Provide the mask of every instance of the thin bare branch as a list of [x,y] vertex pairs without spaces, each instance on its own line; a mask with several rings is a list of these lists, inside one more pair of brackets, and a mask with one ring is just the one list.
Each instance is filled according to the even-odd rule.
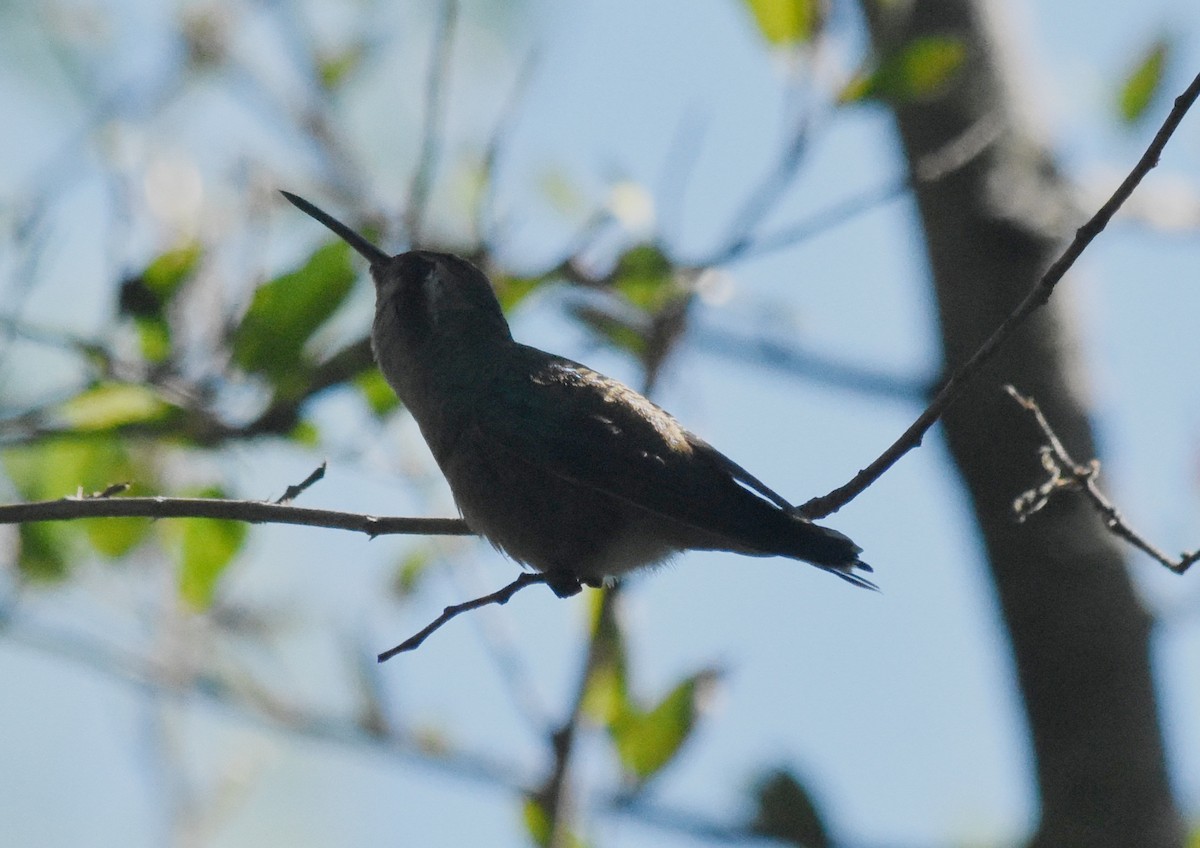
[[496,171],[505,144],[508,140],[519,109],[540,60],[539,51],[533,49],[523,62],[486,145],[481,161],[482,185],[473,221],[475,241],[487,249],[495,239],[495,228],[494,218]]
[[1142,180],[1157,164],[1165,146],[1200,93],[1200,74],[1177,99],[1172,109],[1145,152],[1133,169],[1104,205],[1077,231],[1073,240],[1014,310],[972,356],[953,373],[926,409],[898,439],[867,467],[861,470],[846,484],[821,497],[813,498],[800,509],[808,518],[820,518],[835,512],[862,492],[908,452],[920,445],[926,433],[961,393],[966,385],[1025,321],[1031,314],[1048,301],[1055,287],[1083,252],[1100,233]]
[[450,56],[458,10],[457,0],[444,0],[436,25],[433,48],[426,83],[425,117],[422,122],[423,132],[416,165],[409,188],[404,219],[405,227],[410,241],[414,246],[420,244],[423,220],[436,167],[445,103],[445,89],[449,76]]
[[427,535],[473,535],[462,519],[399,517],[379,517],[356,513],[298,507],[285,504],[248,500],[158,497],[69,497],[57,500],[0,505],[0,524],[15,524],[45,521],[62,521],[92,518],[144,517],[153,518],[209,518],[255,523],[271,523],[308,526],[355,531],[373,537],[398,534]]
[[324,477],[327,467],[327,462],[323,461],[319,466],[304,479],[301,483],[297,484],[289,485],[282,496],[274,502],[277,504],[289,504],[302,493]]
[[802,115],[791,132],[784,147],[770,172],[750,194],[734,217],[724,247],[719,249],[708,264],[726,262],[741,255],[753,241],[752,232],[766,218],[779,202],[796,177],[808,148],[809,136],[809,124],[806,115]]
[[771,233],[745,240],[736,252],[724,260],[755,256],[782,249],[812,238],[836,227],[864,213],[875,209],[903,196],[909,191],[911,184],[908,179],[902,179],[869,190],[839,202],[803,220]]
[[1184,574],[1200,557],[1200,549],[1189,553],[1185,552],[1177,559],[1172,558],[1132,528],[1112,503],[1099,489],[1098,482],[1101,464],[1095,457],[1085,465],[1078,464],[1068,453],[1034,399],[1023,396],[1012,385],[1005,385],[1005,391],[1032,416],[1048,442],[1040,450],[1042,463],[1048,474],[1046,481],[1018,496],[1014,501],[1013,508],[1020,521],[1043,508],[1056,493],[1066,490],[1082,492],[1099,514],[1108,530],[1150,556],[1175,573]]
[[434,632],[459,615],[469,611],[493,604],[504,605],[519,591],[531,585],[550,582],[551,576],[541,572],[523,572],[517,579],[496,592],[462,603],[446,607],[440,616],[420,631],[408,639],[392,648],[379,654],[377,660],[382,663],[398,654],[416,649]]
[[817,384],[851,391],[878,398],[901,401],[915,405],[928,398],[931,381],[889,373],[837,359],[799,345],[777,341],[762,334],[749,334],[711,326],[693,325],[689,330],[689,345],[707,353],[811,381]]
[[663,199],[658,203],[658,226],[664,242],[671,243],[678,242],[683,232],[685,203],[687,188],[700,154],[708,123],[706,117],[690,109],[684,112],[669,144],[666,158],[661,172],[657,196]]

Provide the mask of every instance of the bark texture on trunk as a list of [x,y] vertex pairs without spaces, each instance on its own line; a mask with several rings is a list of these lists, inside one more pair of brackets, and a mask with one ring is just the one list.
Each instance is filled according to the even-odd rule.
[[[1185,834],[1168,782],[1149,659],[1150,618],[1136,596],[1125,568],[1125,552],[1080,498],[1064,496],[1021,526],[1012,519],[1012,499],[1045,477],[1037,456],[1041,435],[1000,387],[1008,382],[1037,400],[1069,451],[1081,462],[1096,454],[1082,394],[1078,352],[1061,289],[945,416],[944,427],[950,450],[969,492],[986,548],[997,596],[1007,628],[1035,756],[1041,815],[1032,844],[1038,848],[1107,847],[1180,848]],[[1053,163],[1020,112],[1002,50],[1004,34],[988,14],[986,0],[919,0],[897,3],[862,1],[876,49],[884,56],[924,35],[953,35],[965,41],[968,59],[953,83],[937,99],[898,106],[894,111],[900,139],[917,185],[915,191],[938,307],[947,370],[969,356],[1021,299],[1060,250],[1066,234],[1084,219],[1072,210]]]

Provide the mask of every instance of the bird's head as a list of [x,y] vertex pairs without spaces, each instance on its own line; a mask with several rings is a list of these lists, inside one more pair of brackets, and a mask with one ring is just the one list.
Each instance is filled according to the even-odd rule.
[[[416,356],[437,351],[463,354],[472,349],[487,349],[491,344],[511,342],[511,333],[491,284],[485,274],[470,262],[452,254],[415,249],[391,257],[358,233],[309,202],[288,192],[282,192],[291,203],[333,231],[368,261],[376,289],[376,316],[373,335],[378,353],[394,350],[399,355]],[[388,369],[381,357],[381,366]]]

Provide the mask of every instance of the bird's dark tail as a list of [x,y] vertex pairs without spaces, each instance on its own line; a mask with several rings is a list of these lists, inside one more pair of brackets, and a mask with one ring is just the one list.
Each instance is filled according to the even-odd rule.
[[866,589],[879,590],[876,585],[857,572],[873,573],[873,568],[858,557],[862,549],[847,536],[836,530],[818,525],[794,515],[794,524],[791,534],[791,544],[780,552],[784,555],[804,560],[830,572],[852,584]]

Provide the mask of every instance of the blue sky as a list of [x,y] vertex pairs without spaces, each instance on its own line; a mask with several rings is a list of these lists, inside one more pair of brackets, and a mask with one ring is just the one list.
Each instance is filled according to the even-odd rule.
[[[716,815],[744,813],[745,786],[759,766],[789,765],[806,778],[837,837],[849,844],[1003,844],[1021,839],[1034,816],[1027,747],[1005,644],[963,495],[935,438],[830,521],[864,546],[884,592],[862,593],[792,562],[695,553],[634,581],[627,620],[638,690],[652,697],[698,667],[721,667],[725,683],[696,737],[655,788],[656,798]],[[191,825],[180,799],[199,799],[198,844],[523,844],[517,803],[509,793],[358,748],[293,739],[198,699],[164,700],[17,638],[0,641],[0,733],[0,813],[19,844],[161,845]],[[497,14],[467,3],[454,64],[437,228],[455,231],[456,164],[485,136],[530,48],[542,51],[503,160],[497,206],[506,225],[502,255],[532,268],[560,250],[581,216],[547,200],[546,184],[563,180],[588,209],[620,178],[659,191],[680,125],[704,127],[679,214],[657,209],[680,253],[709,245],[777,149],[783,127],[782,62],[768,56],[736,2],[541,2]],[[324,237],[287,207],[250,220],[221,210],[246,210],[244,174],[323,200],[329,173],[249,85],[214,78],[158,110],[155,93],[170,88],[179,48],[157,3],[114,2],[64,7],[98,34],[71,42],[78,72],[98,75],[94,90],[122,90],[122,121],[96,132],[87,156],[55,160],[89,115],[53,55],[30,48],[0,51],[0,100],[15,129],[0,141],[0,191],[21,201],[52,162],[65,185],[46,232],[59,251],[41,259],[25,315],[32,323],[100,334],[111,320],[111,279],[159,250],[176,227],[196,226],[224,243],[223,262],[277,271]],[[1200,392],[1195,381],[1200,153],[1200,116],[1191,114],[1138,199],[1159,214],[1178,197],[1191,225],[1177,231],[1122,219],[1089,250],[1062,292],[1078,315],[1108,486],[1135,524],[1169,551],[1199,546]],[[324,531],[259,527],[224,591],[286,622],[272,658],[218,646],[293,699],[346,715],[356,706],[347,651],[386,648],[453,601],[500,585],[514,569],[482,542],[432,542],[453,564],[403,607],[382,596],[405,540],[366,541]],[[730,297],[697,310],[699,326],[759,331],[907,379],[927,379],[937,363],[921,250],[907,200],[897,200],[787,250],[729,266]],[[544,725],[566,710],[577,673],[586,605],[531,589],[503,608],[454,622],[417,653],[379,671],[403,721],[535,772],[545,764]],[[1031,113],[1075,181],[1086,214],[1136,159],[1154,128],[1122,129],[1114,117],[1115,82],[1153,37],[1168,31],[1178,43],[1165,88],[1178,93],[1200,66],[1200,36],[1191,2],[1061,2],[1016,5],[1013,43]],[[755,369],[707,351],[697,334],[672,358],[655,399],[723,451],[797,502],[837,486],[886,446],[916,415],[917,408]],[[408,181],[430,24],[422,3],[369,9],[375,35],[389,45],[338,109],[339,120],[367,185],[363,206],[396,212]],[[328,479],[306,495],[306,504],[379,513],[452,514],[452,504],[411,423],[397,422],[378,445],[351,398],[328,397],[315,412],[332,460]],[[145,561],[123,576],[90,566],[70,589],[39,595],[22,612],[29,629],[156,648],[184,663],[204,624],[136,614],[171,592],[170,575]],[[1131,569],[1161,621],[1154,641],[1164,720],[1180,800],[1195,820],[1200,789],[1200,589],[1131,554]],[[771,221],[799,221],[903,175],[885,111],[865,107],[826,113],[814,134],[806,166]],[[128,222],[117,221],[98,166],[106,150],[201,176],[200,223],[165,219],[135,197]],[[305,476],[320,456],[253,444],[178,476],[215,478],[246,497],[264,497]],[[632,363],[593,345],[562,314],[560,293],[546,292],[514,317],[516,336],[636,383]],[[269,6],[241,10],[235,45],[247,74],[287,103],[304,93]],[[598,845],[696,845],[617,817],[590,822]],[[854,68],[863,40],[845,6],[837,3],[836,38],[823,58],[825,80]],[[351,9],[313,2],[298,17],[332,45],[359,24]],[[21,346],[1,365],[13,397],[34,394],[68,372],[48,364],[37,380],[21,379]],[[583,790],[603,790],[613,766],[601,738],[584,744]],[[492,660],[496,644],[518,655],[529,683],[518,700]],[[19,289],[20,254],[0,253],[6,294]],[[366,326],[366,299],[339,318],[346,330]],[[232,301],[254,276],[230,274],[220,291]],[[20,43],[19,19],[4,44]]]

